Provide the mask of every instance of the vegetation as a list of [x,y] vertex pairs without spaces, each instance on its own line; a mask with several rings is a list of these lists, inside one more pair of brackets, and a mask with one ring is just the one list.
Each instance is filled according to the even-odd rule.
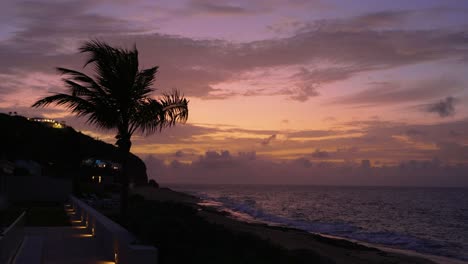
[[138,52],[135,46],[132,50],[111,47],[105,43],[98,41],[91,41],[85,43],[79,50],[90,55],[84,67],[92,63],[96,76],[91,77],[79,71],[62,68],[56,68],[60,73],[66,76],[64,83],[68,89],[68,93],[57,93],[39,100],[32,105],[35,107],[46,106],[52,103],[66,107],[79,117],[86,117],[88,122],[101,128],[115,130],[117,131],[116,142],[121,154],[120,160],[122,165],[121,215],[125,218],[127,214],[129,177],[127,164],[131,146],[131,137],[137,131],[148,134],[173,125],[177,122],[185,122],[188,117],[188,101],[176,91],[169,94],[164,94],[161,99],[153,99],[150,95],[154,91],[152,87],[158,67],[139,70]]
[[7,209],[0,212],[0,226],[6,227],[10,225],[20,216],[22,212],[26,212],[26,218],[25,226],[66,226],[70,225],[69,218],[64,211],[63,204],[58,202],[17,202],[10,205]]
[[[47,176],[62,177],[73,177],[82,173],[81,161],[86,158],[91,157],[98,157],[103,159],[116,160],[119,158],[117,147],[95,139],[76,131],[72,128],[68,127],[61,129],[56,129],[37,122],[32,122],[21,116],[11,116],[4,114],[0,114],[0,147],[0,157],[11,161],[18,160],[32,160],[38,162],[42,167],[42,174]],[[146,167],[141,159],[131,153],[128,162],[129,169],[132,171],[132,181],[139,185],[147,183]]]

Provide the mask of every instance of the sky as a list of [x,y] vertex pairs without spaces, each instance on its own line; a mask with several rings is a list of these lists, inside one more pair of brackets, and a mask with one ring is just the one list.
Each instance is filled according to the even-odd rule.
[[[468,160],[468,2],[460,0],[423,0],[405,1],[361,0],[357,1],[317,0],[260,0],[238,1],[216,0],[184,0],[161,1],[139,0],[108,0],[26,1],[17,0],[0,2],[0,113],[13,111],[25,116],[42,116],[65,121],[77,130],[114,144],[115,131],[98,130],[60,108],[31,109],[31,104],[37,99],[65,89],[54,67],[63,67],[82,70],[86,58],[76,50],[87,40],[99,39],[116,46],[131,48],[135,44],[139,51],[141,68],[159,66],[155,97],[166,91],[178,88],[189,100],[189,122],[150,136],[134,135],[132,151],[146,161],[151,178],[167,182],[292,183],[417,185],[427,183],[434,185],[468,185],[468,177],[461,177]],[[399,168],[406,165],[422,170],[417,175],[449,166],[459,168],[456,172],[443,169],[432,179],[409,176],[404,179],[395,171],[386,171],[386,167]],[[343,167],[360,168],[363,160],[369,160],[373,170],[388,177],[380,178],[351,175],[335,171]],[[446,173],[452,176],[442,180],[437,175]],[[332,172],[337,178],[327,178]]]

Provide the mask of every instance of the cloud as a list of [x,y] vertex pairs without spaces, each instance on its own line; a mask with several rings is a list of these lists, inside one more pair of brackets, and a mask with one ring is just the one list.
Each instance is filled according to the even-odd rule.
[[228,150],[224,150],[219,152],[215,151],[207,151],[204,156],[200,156],[199,160],[195,162],[196,166],[198,167],[209,168],[209,169],[213,168],[228,167],[232,167],[236,166],[236,160],[233,158]]
[[[331,136],[335,135],[340,134],[340,131],[322,130],[302,130],[304,131],[299,131],[291,132],[287,133],[287,137],[291,139],[298,138],[311,138],[322,137]],[[349,132],[351,131],[346,131]]]
[[[271,151],[297,151],[295,156],[290,156],[286,159],[274,159],[266,151],[240,151],[237,155],[227,149],[233,149],[238,146],[252,146],[252,142],[242,138],[230,138],[222,151],[206,151],[190,163],[174,162],[174,151],[165,163],[161,160],[156,161],[159,167],[152,172],[152,166],[148,164],[148,171],[156,180],[164,182],[220,183],[319,184],[343,184],[384,185],[441,186],[459,186],[468,184],[466,163],[468,159],[468,120],[454,121],[428,125],[419,125],[373,120],[349,122],[345,124],[363,132],[360,137],[337,138],[329,137],[319,141],[306,141],[303,137],[326,134],[317,130],[313,132],[302,131],[300,139],[282,134],[281,148],[271,144]],[[366,159],[371,160],[372,164],[379,164],[383,168],[372,168],[366,173],[359,168],[360,161]],[[327,131],[332,136],[334,131]],[[311,148],[316,150],[311,153]],[[456,136],[452,136],[455,130]]]
[[175,152],[173,157],[174,157],[180,160],[192,160],[198,156],[198,152],[197,149],[189,148],[182,148],[184,149],[180,149]]
[[438,149],[437,157],[443,157],[443,159],[448,160],[452,160],[463,163],[467,161],[468,159],[468,146],[466,145],[461,145],[460,143],[456,142],[448,142],[446,141],[437,143]]
[[423,131],[416,129],[407,129],[405,133],[410,136],[423,136],[427,134]]
[[[91,37],[98,37],[117,45],[132,46],[135,42],[142,55],[141,64],[146,66],[159,65],[161,70],[157,79],[156,86],[164,90],[174,88],[182,89],[188,96],[209,99],[224,99],[235,96],[256,96],[283,95],[293,100],[304,101],[318,95],[323,85],[344,80],[367,71],[395,68],[400,66],[446,59],[456,59],[466,56],[466,37],[463,32],[444,30],[376,30],[372,28],[365,28],[358,31],[340,26],[332,19],[320,21],[321,27],[309,27],[288,37],[267,39],[267,40],[238,43],[216,40],[193,39],[184,37],[145,32],[151,29],[121,17],[99,14],[90,11],[96,5],[73,2],[51,3],[52,2],[36,3],[29,2],[18,4],[19,16],[19,29],[13,32],[8,40],[0,42],[0,72],[11,73],[18,70],[25,71],[52,73],[54,67],[60,66],[80,69],[84,59],[76,53],[76,48],[82,41]],[[258,69],[262,70],[275,69],[289,71],[288,87],[271,86],[259,88],[254,85],[242,88],[242,92],[236,86],[221,92],[217,86],[237,79],[242,75]],[[235,6],[224,2],[194,1],[195,6],[216,12],[242,12],[243,6]],[[358,19],[369,24],[384,24],[391,20],[398,20],[399,14],[369,14]],[[340,24],[355,23],[356,18],[342,19]]]
[[255,160],[256,158],[256,152],[254,151],[248,151],[246,152],[238,152],[238,156],[240,159],[249,160]]
[[[205,155],[205,152],[220,149],[229,150],[229,156],[234,156],[230,153],[250,153],[255,152],[255,157],[279,161],[297,159],[303,157],[315,159],[329,160],[335,162],[350,162],[359,161],[363,159],[378,160],[385,164],[394,164],[401,160],[420,159],[430,159],[436,156],[445,162],[459,162],[453,155],[447,156],[440,154],[438,145],[442,140],[463,145],[468,145],[468,120],[445,122],[439,124],[421,125],[374,120],[355,121],[335,124],[339,127],[344,127],[348,129],[326,130],[281,131],[243,129],[220,127],[207,127],[190,124],[182,126],[176,126],[153,136],[145,137],[134,137],[132,151],[140,155],[155,154],[167,161],[174,159],[185,162],[197,161],[199,155]],[[173,154],[179,151],[178,155]],[[276,144],[271,144],[275,140]]]
[[330,154],[326,151],[321,151],[320,149],[316,149],[311,155],[311,157],[318,159],[325,159],[330,157]]
[[199,0],[193,0],[189,2],[189,6],[190,12],[194,12],[206,14],[217,15],[239,15],[256,14],[253,11],[239,5],[235,5],[228,3],[223,3],[223,1]]
[[331,103],[345,104],[368,105],[397,104],[412,102],[427,99],[432,99],[447,95],[447,93],[455,93],[463,91],[466,85],[462,80],[452,79],[438,78],[440,79],[424,80],[410,82],[404,85],[398,82],[376,82],[370,83],[371,87],[362,91],[346,96],[333,99]]
[[232,155],[227,151],[208,152],[199,159],[190,164],[184,164],[174,160],[167,165],[159,159],[152,156],[145,159],[149,176],[161,183],[234,184],[298,184],[339,185],[385,186],[468,186],[468,179],[465,175],[468,171],[468,166],[447,166],[437,159],[403,161],[399,164],[378,168],[360,168],[359,163],[334,164],[329,162],[323,162],[315,163],[303,157],[285,162],[278,162],[262,159],[246,159],[241,156]]
[[12,72],[14,73],[0,74],[0,100],[3,99],[10,102],[11,107],[16,107],[25,108],[25,104],[29,106],[33,101],[30,95],[37,93],[45,93],[56,87],[61,87],[60,77],[55,74],[48,74],[39,72],[17,71]]
[[262,139],[261,145],[265,146],[269,145],[272,141],[276,139],[277,135],[275,134],[274,134],[270,136],[269,137],[264,139],[263,141]]
[[1,46],[21,54],[41,54],[45,57],[57,55],[66,53],[77,52],[78,43],[89,38],[90,36],[103,35],[115,35],[129,33],[140,33],[146,30],[117,16],[103,15],[91,11],[96,5],[93,1],[83,0],[81,1],[64,1],[60,2],[48,1],[20,1],[16,3],[15,10],[16,16],[13,21],[17,21],[15,31],[7,41],[3,41]]
[[425,110],[430,113],[436,113],[441,117],[447,117],[455,115],[455,98],[454,98],[450,96],[440,101],[439,102],[427,105]]
[[[463,17],[467,10],[463,7],[454,8],[441,6],[427,8],[411,9],[385,10],[367,13],[345,18],[330,18],[311,21],[304,21],[293,19],[285,19],[268,27],[268,29],[278,33],[284,33],[293,32],[297,33],[306,32],[313,30],[336,31],[349,31],[353,32],[366,31],[374,31],[397,30],[403,28],[427,28],[427,17],[437,17],[439,27],[443,27],[444,19],[456,16]],[[421,21],[425,22],[421,27]]]
[[317,87],[315,85],[311,84],[302,84],[304,85],[299,85],[295,86],[298,88],[292,90],[288,90],[284,92],[283,92],[279,94],[283,94],[290,95],[289,99],[295,100],[300,102],[304,102],[308,100],[310,97],[314,97],[320,95],[317,91]]

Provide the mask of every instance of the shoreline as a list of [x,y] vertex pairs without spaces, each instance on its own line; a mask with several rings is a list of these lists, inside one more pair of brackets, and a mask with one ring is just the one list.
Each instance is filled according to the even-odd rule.
[[444,264],[468,264],[468,262],[461,260],[440,256],[421,253],[409,250],[392,248],[384,245],[373,244],[350,239],[308,232],[300,229],[287,227],[270,225],[261,221],[255,222],[244,222],[236,218],[228,212],[221,212],[212,207],[199,205],[202,199],[193,195],[165,188],[154,189],[145,187],[135,190],[135,193],[142,195],[147,199],[162,202],[171,202],[182,203],[197,208],[199,214],[209,222],[215,224],[221,225],[235,232],[246,232],[279,245],[289,250],[309,250],[330,258],[336,263],[387,263]]
[[364,242],[347,238],[329,235],[325,234],[313,233],[312,234],[330,238],[333,239],[347,240],[348,241],[359,244],[369,247],[374,248],[391,253],[403,254],[406,255],[424,258],[432,261],[438,264],[468,264],[468,262],[466,261],[448,257],[417,252],[417,251],[405,249],[395,248],[387,246],[387,245]]

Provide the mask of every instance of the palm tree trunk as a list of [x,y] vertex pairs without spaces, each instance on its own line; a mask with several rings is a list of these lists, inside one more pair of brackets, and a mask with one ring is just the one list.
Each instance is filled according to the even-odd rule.
[[131,142],[128,138],[128,140],[121,140],[119,147],[121,168],[120,183],[121,181],[120,213],[121,223],[126,225],[128,218],[128,207],[129,185],[129,173],[128,162],[130,151],[131,146]]

